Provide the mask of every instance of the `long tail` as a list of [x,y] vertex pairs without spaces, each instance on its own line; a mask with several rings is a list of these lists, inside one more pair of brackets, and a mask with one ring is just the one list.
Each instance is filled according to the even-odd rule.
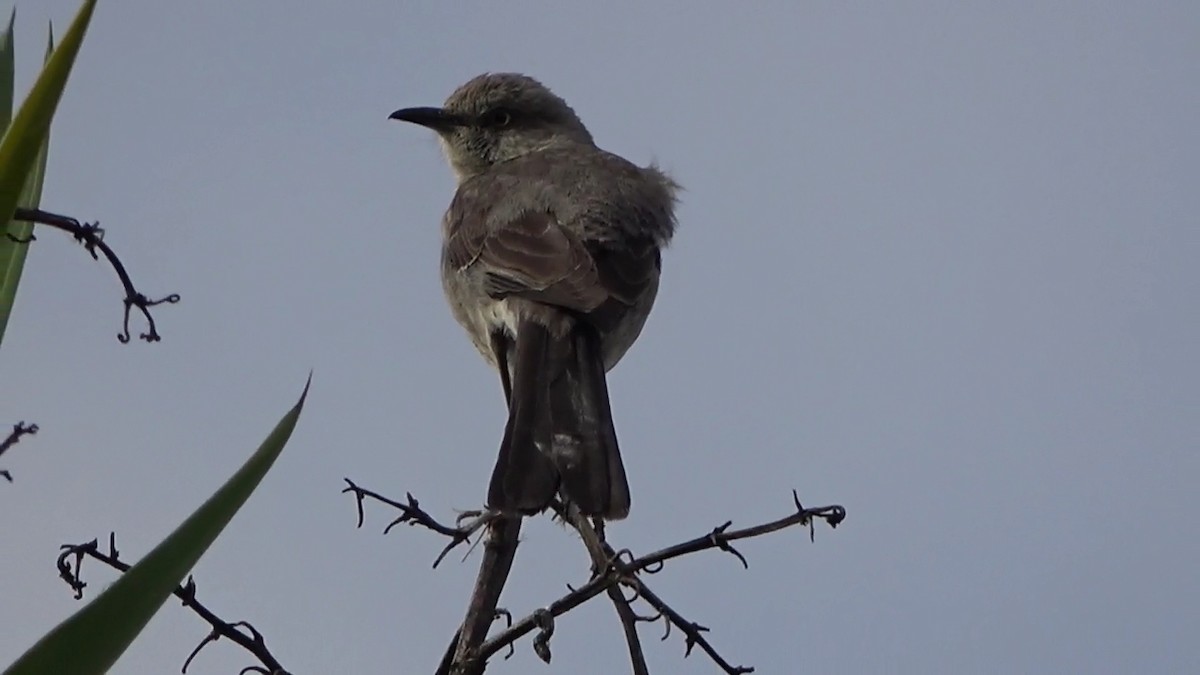
[[512,392],[509,419],[489,491],[489,504],[495,508],[534,512],[544,509],[559,487],[567,500],[575,504],[583,515],[615,519],[627,517],[630,506],[629,489],[613,425],[599,339],[592,327],[578,323],[565,338],[555,338],[541,325],[525,321],[519,328],[512,373]]
[[550,385],[550,401],[555,457],[562,483],[563,494],[587,516],[599,516],[612,520],[627,517],[630,507],[630,495],[612,418],[599,337],[590,326],[579,324],[574,327],[570,335],[559,343],[563,351],[564,370]]
[[[511,360],[511,393],[509,397],[509,415],[488,492],[488,505],[494,509],[530,514],[542,511],[555,495],[559,482],[558,472],[550,455],[552,444],[550,412],[546,403],[549,392],[547,373],[550,363],[551,337],[545,326],[526,320],[519,327],[514,345],[506,351]],[[500,361],[501,367],[506,367],[505,360]]]

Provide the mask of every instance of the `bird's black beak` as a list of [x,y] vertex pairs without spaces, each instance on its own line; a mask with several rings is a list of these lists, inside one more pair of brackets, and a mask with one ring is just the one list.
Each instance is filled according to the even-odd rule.
[[397,110],[389,115],[389,119],[404,121],[427,127],[436,131],[447,131],[455,127],[465,124],[463,117],[442,108],[430,107],[414,107]]

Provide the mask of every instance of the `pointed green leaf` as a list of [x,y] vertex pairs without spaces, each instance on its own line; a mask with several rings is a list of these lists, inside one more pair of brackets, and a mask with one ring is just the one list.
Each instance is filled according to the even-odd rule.
[[83,5],[63,37],[61,44],[54,51],[0,140],[0,222],[9,220],[17,204],[27,176],[34,165],[78,52],[94,9],[96,0],[84,0]]
[[[11,241],[6,237],[0,237],[0,341],[2,341],[11,314],[20,277],[30,244]],[[40,203],[47,161],[49,144],[49,133],[47,132],[39,150],[35,164],[28,176],[18,204],[28,208],[37,208]],[[28,240],[33,232],[34,223],[10,221],[6,231],[20,240]],[[48,63],[54,49],[53,28],[51,24],[48,33],[48,40],[44,60]]]
[[139,562],[86,606],[51,631],[5,671],[4,675],[86,674],[107,672],[195,564],[254,490],[280,453],[295,427],[311,383],[311,375],[297,404],[284,416],[256,452],[214,495]]
[[15,7],[14,5],[7,28],[0,36],[0,134],[6,129],[11,120],[14,91],[15,65],[15,52],[13,42],[13,33],[15,21]]

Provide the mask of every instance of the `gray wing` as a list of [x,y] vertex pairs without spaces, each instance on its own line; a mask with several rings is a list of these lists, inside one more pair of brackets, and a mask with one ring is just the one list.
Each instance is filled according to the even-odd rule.
[[445,251],[448,263],[455,269],[482,275],[484,291],[494,298],[514,296],[564,309],[587,316],[604,332],[651,286],[659,271],[660,261],[658,247],[649,239],[615,242],[588,242],[562,227],[551,212],[527,212],[497,226],[460,218],[451,229]]

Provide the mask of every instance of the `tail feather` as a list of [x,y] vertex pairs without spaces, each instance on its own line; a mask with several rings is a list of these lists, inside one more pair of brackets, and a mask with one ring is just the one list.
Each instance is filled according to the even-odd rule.
[[488,504],[495,509],[534,513],[544,509],[558,490],[586,516],[600,516],[611,520],[627,517],[630,506],[629,490],[613,424],[599,338],[593,328],[577,323],[565,337],[555,337],[539,323],[528,321],[520,324],[512,361],[509,418],[489,489]]
[[559,481],[558,472],[549,454],[551,443],[549,410],[546,405],[548,386],[543,374],[549,365],[550,335],[544,327],[531,321],[521,324],[514,347],[508,420],[489,487],[488,502],[490,507],[503,511],[513,511],[530,514],[542,511],[555,495]]
[[585,325],[576,325],[569,336],[560,341],[558,346],[568,353],[562,354],[563,372],[550,385],[549,397],[553,430],[554,457],[561,477],[563,494],[585,515],[616,519],[624,518],[629,513],[630,501],[629,490],[612,419],[599,339],[594,330]]

